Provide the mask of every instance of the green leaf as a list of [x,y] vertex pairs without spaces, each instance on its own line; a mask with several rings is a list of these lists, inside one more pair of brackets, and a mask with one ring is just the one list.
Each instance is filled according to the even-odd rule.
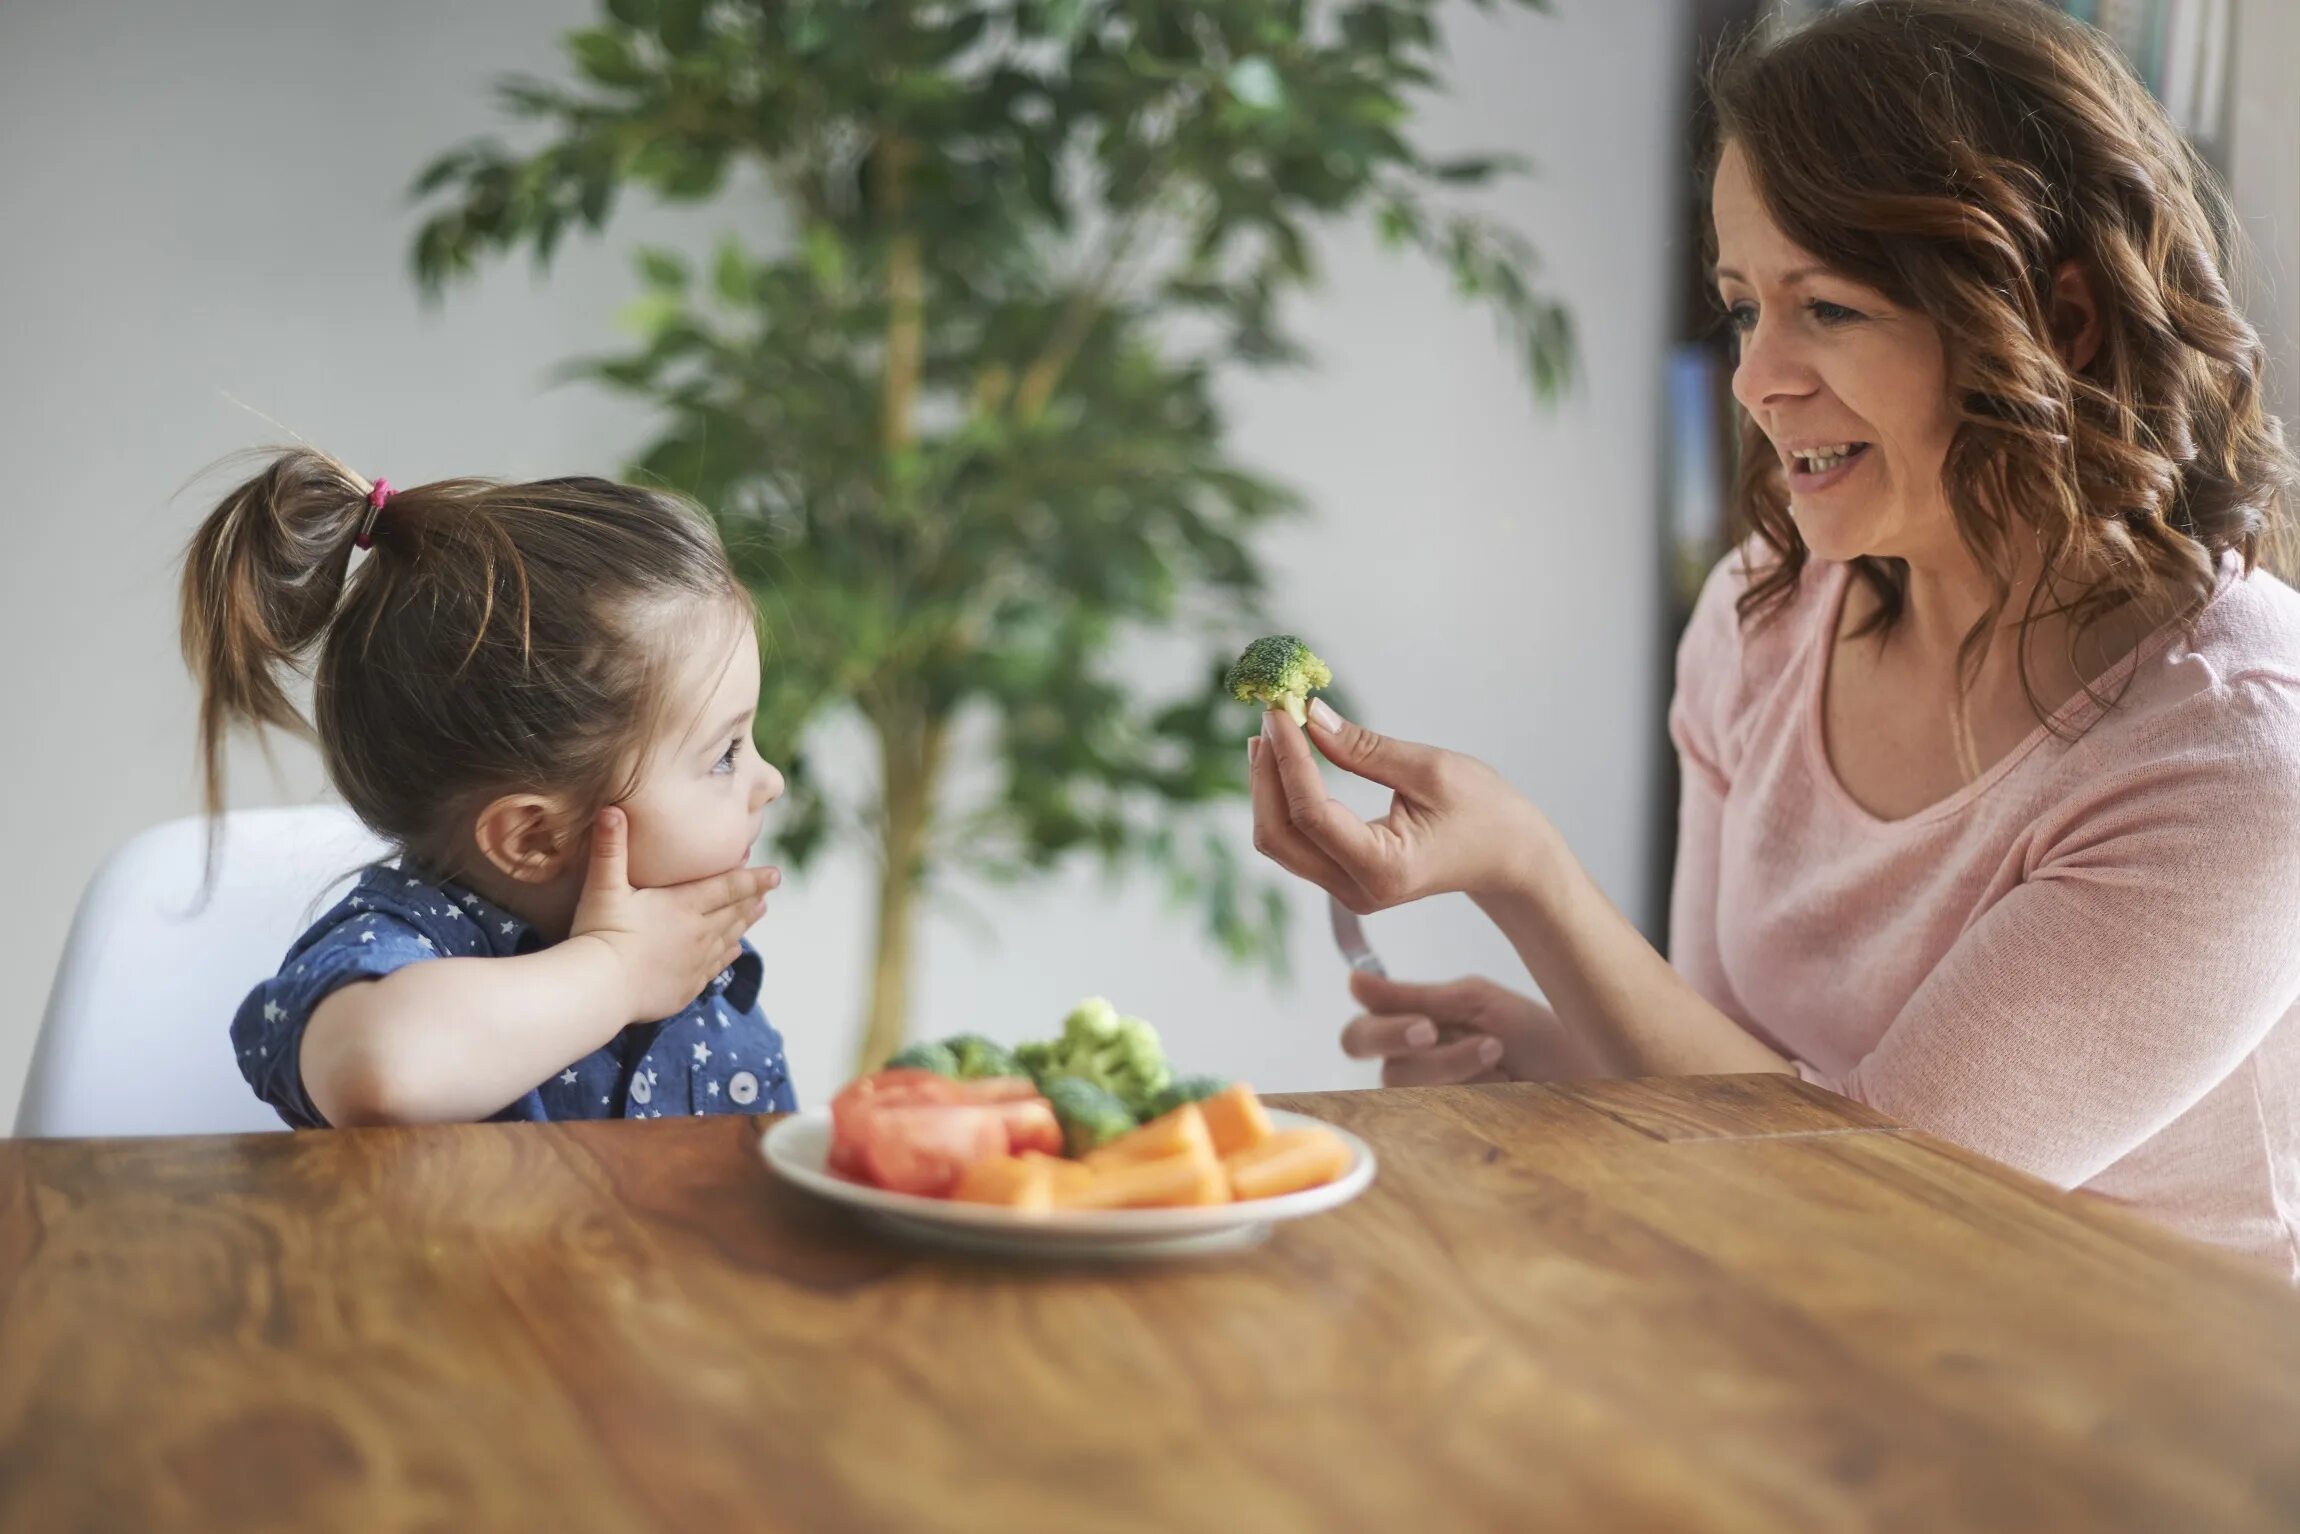
[[650,287],[684,294],[691,280],[691,270],[685,258],[678,253],[660,248],[643,248],[637,253],[636,262],[642,278]]
[[631,51],[626,36],[617,32],[595,28],[579,30],[567,36],[566,45],[577,66],[585,76],[599,84],[614,87],[636,86],[646,80],[646,74]]
[[929,62],[939,64],[963,54],[978,43],[986,30],[991,17],[986,10],[975,9],[961,12],[952,23],[938,34],[928,55]]
[[826,292],[836,293],[845,287],[845,252],[836,231],[829,224],[818,222],[809,225],[804,236],[804,248],[807,264],[816,286]]
[[602,227],[615,197],[616,187],[610,167],[601,166],[591,172],[582,186],[578,209],[586,223],[594,232]]
[[657,28],[666,48],[676,55],[690,55],[700,50],[705,40],[705,22],[706,0],[659,0],[660,10]]
[[1022,167],[1026,189],[1032,202],[1041,213],[1058,228],[1067,228],[1069,223],[1068,206],[1061,194],[1053,159],[1044,143],[1034,137],[1025,140],[1022,146]]
[[1525,172],[1529,163],[1520,156],[1495,154],[1459,158],[1432,164],[1429,168],[1431,174],[1441,182],[1458,185],[1473,185],[1485,183],[1498,174]]
[[1090,7],[1086,0],[1047,0],[1043,7],[1048,32],[1058,41],[1066,46],[1076,44],[1090,17]]
[[613,18],[627,26],[643,30],[650,28],[655,20],[658,8],[657,0],[606,0],[606,8]]
[[730,237],[721,242],[717,249],[713,272],[714,289],[724,301],[733,305],[747,304],[751,297],[751,270],[742,250],[734,238]]
[[651,289],[630,301],[617,315],[617,325],[645,338],[655,337],[685,315],[685,303],[679,294],[659,289]]

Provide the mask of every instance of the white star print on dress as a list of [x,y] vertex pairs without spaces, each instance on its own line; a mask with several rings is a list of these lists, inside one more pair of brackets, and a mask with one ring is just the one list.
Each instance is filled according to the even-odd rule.
[[500,930],[503,935],[508,936],[516,929],[517,923],[513,920],[506,920],[500,923]]
[[578,1079],[578,1074],[572,1067],[561,1072],[560,1080],[566,1085],[574,1085]]
[[709,1082],[707,1088],[708,1094],[715,1097],[720,1095],[720,1084],[715,1080]]
[[285,1017],[285,1009],[275,1001],[266,1000],[263,1010],[265,1020],[270,1023],[277,1023]]
[[698,1041],[693,1046],[694,1061],[698,1064],[707,1064],[711,1053],[706,1043]]
[[359,941],[363,943],[372,943],[376,941],[376,935],[374,930],[370,929],[361,933]]
[[436,952],[436,948],[432,940],[427,936],[419,935],[416,940],[418,945],[429,952]]

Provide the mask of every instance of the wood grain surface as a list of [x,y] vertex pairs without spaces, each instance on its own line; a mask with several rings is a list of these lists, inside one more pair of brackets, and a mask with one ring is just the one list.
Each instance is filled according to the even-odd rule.
[[0,1530],[54,1531],[825,1529],[1234,1530],[2289,1530],[2300,1525],[2300,1300],[2276,1282],[2087,1201],[2053,1192],[1786,1077],[1366,1092],[1274,1100],[1352,1127],[1380,1152],[1383,1176],[1364,1198],[1239,1256],[1154,1267],[1017,1266],[904,1247],[774,1181],[757,1155],[758,1119],[484,1126],[155,1141],[0,1142]]

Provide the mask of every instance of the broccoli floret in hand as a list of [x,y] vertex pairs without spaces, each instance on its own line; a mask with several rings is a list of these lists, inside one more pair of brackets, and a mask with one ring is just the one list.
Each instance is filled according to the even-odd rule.
[[1136,1116],[1117,1097],[1093,1083],[1071,1075],[1047,1079],[1041,1088],[1063,1130],[1066,1152],[1073,1157],[1082,1156],[1138,1127]]
[[1260,638],[1249,644],[1229,672],[1226,685],[1233,696],[1240,702],[1259,702],[1269,709],[1282,709],[1299,725],[1305,721],[1308,694],[1331,684],[1333,677],[1330,668],[1293,635],[1276,635]]

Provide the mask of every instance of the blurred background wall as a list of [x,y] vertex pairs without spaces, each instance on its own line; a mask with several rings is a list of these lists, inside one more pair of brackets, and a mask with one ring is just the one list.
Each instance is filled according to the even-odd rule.
[[[391,5],[233,0],[195,7],[98,2],[0,11],[0,314],[0,454],[15,482],[0,504],[0,723],[8,742],[4,820],[16,867],[0,887],[0,1103],[14,1100],[78,889],[110,847],[146,824],[194,810],[191,691],[174,649],[174,561],[206,501],[179,488],[220,454],[282,436],[234,399],[402,485],[450,473],[612,473],[646,429],[619,401],[545,379],[558,360],[616,343],[609,321],[629,296],[628,241],[709,245],[711,218],[624,216],[605,245],[571,240],[547,287],[515,262],[426,313],[406,274],[409,178],[438,149],[493,126],[488,84],[505,69],[558,70],[557,34],[593,14],[581,0],[491,0]],[[1615,897],[1641,908],[1657,669],[1654,444],[1680,28],[1670,5],[1582,3],[1552,18],[1456,16],[1457,91],[1424,119],[1433,145],[1521,147],[1543,166],[1496,206],[1535,239],[1586,340],[1584,383],[1564,409],[1540,415],[1487,318],[1450,301],[1441,275],[1354,239],[1321,250],[1330,282],[1301,325],[1322,366],[1240,392],[1233,402],[1239,453],[1308,495],[1318,514],[1274,538],[1274,614],[1323,642],[1373,721],[1486,754],[1550,806]],[[1278,1088],[1364,1081],[1333,1044],[1350,1008],[1315,904],[1301,899],[1288,984],[1231,971],[1149,886],[1111,892],[1085,872],[935,919],[920,956],[915,1026],[1016,1036],[1050,1026],[1078,995],[1100,991],[1166,1026],[1178,1057]],[[858,859],[835,859],[785,888],[758,934],[803,1095],[823,1096],[850,1059],[870,938],[868,879]],[[1402,973],[1441,975],[1514,963],[1465,906],[1385,918],[1375,934]],[[236,801],[290,801],[320,792],[311,753],[287,744],[275,780],[252,752],[236,758]]]
[[[0,1109],[14,1102],[79,888],[109,850],[141,827],[195,810],[191,691],[175,651],[174,561],[221,482],[185,483],[225,453],[297,433],[401,485],[447,474],[612,474],[647,430],[630,405],[547,376],[562,358],[612,345],[634,240],[707,248],[724,214],[627,211],[605,241],[569,240],[547,286],[511,263],[427,311],[407,276],[408,180],[430,154],[493,125],[488,84],[507,69],[558,72],[557,34],[592,18],[585,0],[214,0],[198,7],[86,1],[0,7],[0,504],[0,832],[14,864],[0,884]],[[1561,408],[1537,409],[1487,317],[1450,299],[1443,276],[1352,234],[1321,246],[1326,286],[1298,318],[1318,365],[1231,391],[1238,455],[1307,495],[1315,515],[1271,538],[1274,617],[1318,641],[1372,725],[1484,755],[1546,808],[1610,894],[1650,928],[1665,894],[1666,782],[1661,716],[1673,619],[1672,545],[1702,540],[1699,454],[1671,379],[1694,378],[1707,321],[1685,301],[1695,249],[1686,115],[1698,52],[1743,6],[1697,0],[1559,0],[1551,17],[1452,7],[1453,89],[1419,119],[1432,148],[1516,148],[1539,167],[1486,204],[1532,238],[1581,335],[1581,380]],[[1022,892],[987,892],[929,922],[916,981],[914,1028],[1018,1036],[1047,1029],[1077,996],[1099,991],[1161,1024],[1178,1059],[1279,1090],[1369,1084],[1333,1043],[1350,1010],[1317,902],[1296,891],[1292,975],[1279,982],[1229,969],[1149,885],[1113,888],[1081,871]],[[2290,405],[2300,254],[2300,123],[2288,83],[2300,58],[2300,5],[2233,0],[2238,31],[2222,147],[2262,261],[2252,287]],[[803,1098],[820,1100],[852,1058],[870,941],[868,869],[844,855],[787,884],[757,933]],[[1466,903],[1439,901],[1374,921],[1376,945],[1408,977],[1523,973]],[[312,754],[293,743],[235,757],[236,803],[299,802],[323,792]]]

